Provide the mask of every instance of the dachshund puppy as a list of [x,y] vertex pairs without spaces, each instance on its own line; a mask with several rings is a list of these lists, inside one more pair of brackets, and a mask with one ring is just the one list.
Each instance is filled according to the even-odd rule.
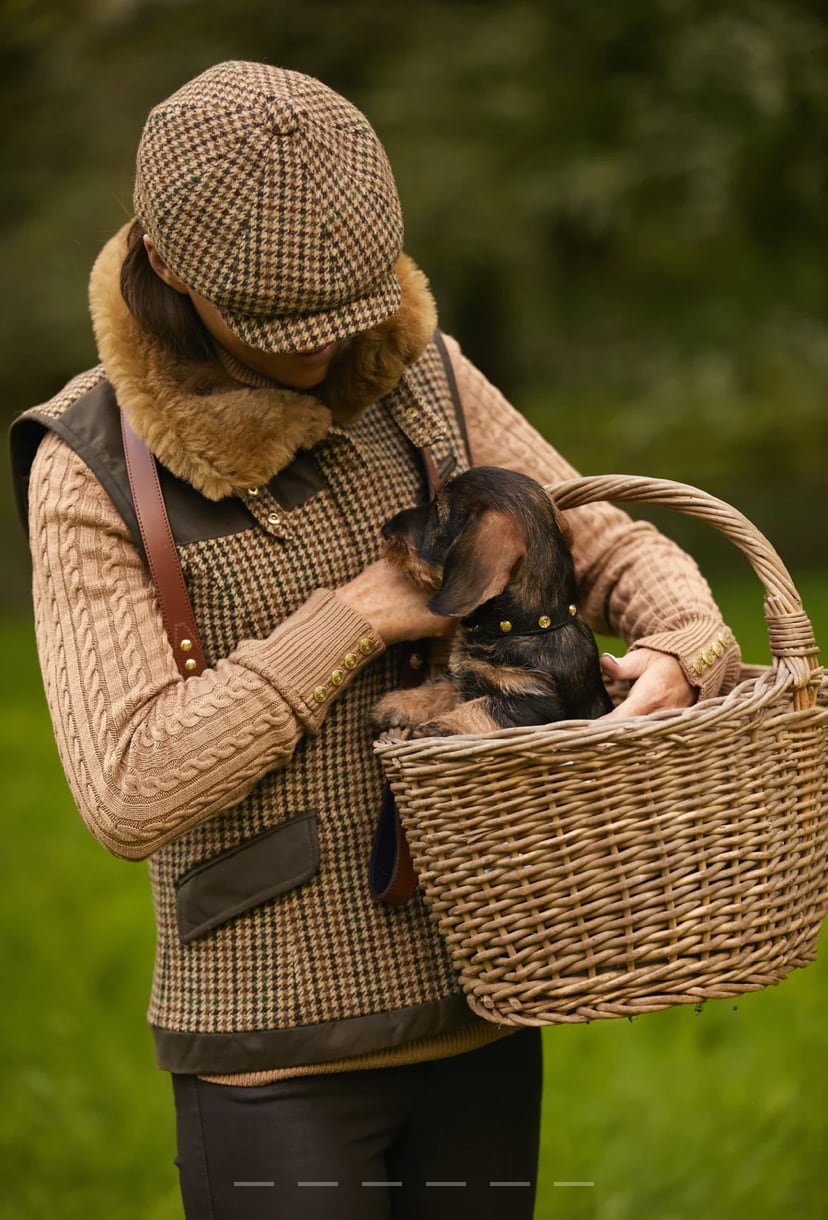
[[402,511],[383,525],[386,557],[420,587],[433,593],[428,605],[434,614],[460,619],[450,652],[448,675],[414,688],[390,692],[380,700],[373,715],[379,728],[411,727],[413,737],[485,732],[500,727],[533,725],[561,720],[595,718],[611,710],[612,703],[603,684],[594,636],[577,612],[577,590],[566,525],[542,485],[524,475],[496,467],[477,467],[450,480],[430,503]]

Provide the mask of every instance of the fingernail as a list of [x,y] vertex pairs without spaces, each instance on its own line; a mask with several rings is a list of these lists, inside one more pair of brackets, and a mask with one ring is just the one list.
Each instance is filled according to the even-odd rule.
[[608,658],[614,662],[618,663],[618,658],[613,654],[605,650],[601,655]]

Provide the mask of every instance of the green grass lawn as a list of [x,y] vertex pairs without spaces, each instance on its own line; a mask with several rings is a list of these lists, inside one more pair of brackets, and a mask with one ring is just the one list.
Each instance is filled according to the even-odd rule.
[[[2,1008],[0,1142],[3,1169],[0,1218],[171,1220],[180,1216],[174,1165],[173,1113],[167,1078],[154,1068],[150,1036],[144,1022],[153,947],[151,905],[145,869],[111,859],[87,834],[65,788],[39,683],[30,626],[8,621],[0,626],[3,653],[0,739],[6,808],[0,892]],[[541,1186],[536,1217],[609,1220],[763,1220],[828,1216],[825,1014],[828,1004],[828,973],[823,960],[764,993],[641,1017],[545,1030],[546,1075]],[[716,584],[717,595],[749,661],[768,659],[759,585],[736,579]],[[828,637],[828,580],[816,577],[798,582],[819,636]]]

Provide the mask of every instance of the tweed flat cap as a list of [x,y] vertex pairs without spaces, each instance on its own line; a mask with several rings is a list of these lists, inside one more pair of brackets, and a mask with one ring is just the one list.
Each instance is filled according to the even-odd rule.
[[351,103],[317,80],[297,72],[252,62],[230,61],[208,69],[151,110],[139,144],[134,197],[135,213],[166,264],[188,287],[210,300],[240,340],[261,350],[289,352],[314,349],[370,327],[397,310],[402,292],[393,266],[402,247],[403,227],[398,195],[386,154],[366,118]]

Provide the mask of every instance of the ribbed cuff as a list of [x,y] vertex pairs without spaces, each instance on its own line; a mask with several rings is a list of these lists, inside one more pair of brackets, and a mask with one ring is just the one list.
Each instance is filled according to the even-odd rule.
[[706,619],[689,625],[681,630],[652,634],[637,640],[630,645],[630,649],[646,648],[672,655],[679,663],[690,685],[697,689],[699,700],[715,697],[734,671],[738,669],[739,657],[738,646],[730,630],[720,622]]
[[384,643],[368,622],[346,602],[327,589],[319,589],[312,594],[306,603],[280,624],[268,639],[239,647],[236,658],[256,671],[277,690],[309,732],[318,731],[331,702],[349,686],[355,676],[369,663],[384,651]]

